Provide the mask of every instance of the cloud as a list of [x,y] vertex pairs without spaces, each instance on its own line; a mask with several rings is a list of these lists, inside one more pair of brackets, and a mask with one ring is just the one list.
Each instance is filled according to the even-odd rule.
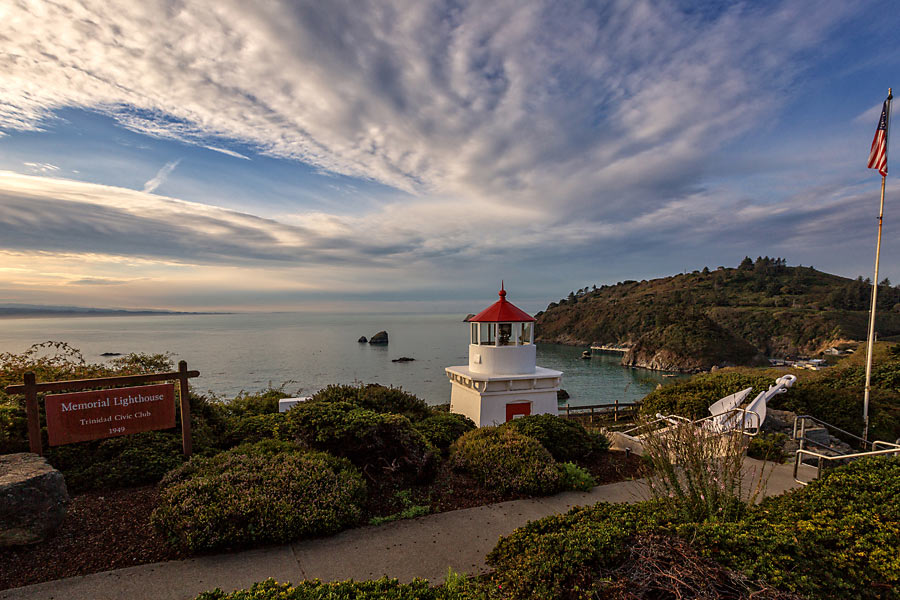
[[23,165],[27,167],[30,172],[40,174],[50,174],[59,171],[59,167],[55,165],[48,163],[24,162]]
[[14,4],[0,26],[5,42],[0,90],[0,129],[40,129],[58,107],[77,106],[105,112],[136,131],[210,147],[208,139],[235,140],[263,154],[304,161],[325,171],[374,180],[418,196],[458,198],[502,205],[546,206],[579,218],[618,218],[622,211],[643,210],[659,201],[661,191],[671,198],[692,192],[701,180],[706,159],[724,144],[775,114],[802,65],[848,8],[840,2],[823,2],[810,12],[804,2],[734,3],[700,14],[680,11],[672,2],[617,0],[597,6],[509,0],[486,3],[397,0],[361,6],[352,0],[319,3],[171,2],[156,0],[108,3],[88,0],[82,3]]
[[181,158],[167,163],[162,167],[159,170],[154,177],[147,181],[144,185],[143,192],[148,193],[152,193],[161,185],[165,182],[168,177],[174,170],[180,162]]
[[235,151],[223,148],[207,145],[204,146],[204,148],[227,155],[236,158],[247,160],[252,160],[246,156]]

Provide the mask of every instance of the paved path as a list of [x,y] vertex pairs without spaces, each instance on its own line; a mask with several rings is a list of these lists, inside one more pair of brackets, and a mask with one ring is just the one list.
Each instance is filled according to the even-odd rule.
[[[228,591],[243,588],[270,577],[282,582],[316,578],[323,580],[368,579],[385,575],[405,581],[418,577],[437,583],[443,581],[449,567],[458,572],[472,574],[487,571],[483,558],[496,545],[498,538],[533,520],[597,502],[634,502],[648,498],[643,481],[626,481],[597,487],[587,493],[569,492],[546,498],[519,500],[426,516],[379,526],[353,529],[328,538],[308,540],[276,547],[139,566],[38,584],[0,592],[0,600],[189,600],[204,591],[218,587]],[[766,494],[779,494],[794,487],[791,465],[776,465],[768,477]],[[762,462],[747,458],[746,464],[751,469],[761,469]]]

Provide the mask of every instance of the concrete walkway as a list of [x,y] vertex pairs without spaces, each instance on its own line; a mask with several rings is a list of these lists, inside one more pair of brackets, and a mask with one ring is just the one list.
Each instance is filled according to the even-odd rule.
[[[1,600],[189,600],[204,591],[218,587],[228,591],[244,588],[270,577],[282,582],[298,582],[305,579],[337,580],[378,578],[385,575],[407,581],[417,577],[436,583],[442,582],[449,568],[461,573],[473,574],[487,571],[484,558],[501,537],[532,520],[598,502],[635,502],[648,498],[645,482],[638,480],[598,486],[588,493],[569,492],[546,498],[519,500],[426,516],[379,526],[353,529],[328,538],[308,540],[286,545],[242,552],[144,565],[43,583],[0,592]],[[768,476],[766,495],[780,494],[797,486],[793,481],[791,465],[775,465]],[[755,480],[764,463],[747,458],[746,468],[757,473]]]

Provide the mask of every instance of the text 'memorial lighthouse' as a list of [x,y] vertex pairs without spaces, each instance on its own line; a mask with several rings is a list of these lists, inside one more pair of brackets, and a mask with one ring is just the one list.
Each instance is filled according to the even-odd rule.
[[469,362],[468,366],[452,366],[445,369],[451,384],[451,412],[462,414],[470,418],[479,426],[497,425],[518,417],[536,414],[557,414],[558,402],[557,398],[562,372],[536,366],[536,348],[534,342],[534,318],[507,301],[505,289],[501,286],[499,301],[468,320],[470,329]]

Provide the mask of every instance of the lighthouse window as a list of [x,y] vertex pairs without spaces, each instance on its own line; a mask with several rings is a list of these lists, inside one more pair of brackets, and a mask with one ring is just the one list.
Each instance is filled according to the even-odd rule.
[[523,345],[531,343],[531,323],[524,323],[524,321],[521,325],[522,329],[520,339],[520,344],[524,344]]
[[478,324],[472,322],[471,327],[471,344],[478,344]]
[[512,324],[508,323],[499,324],[498,345],[502,346],[509,345],[512,332]]
[[495,345],[496,329],[496,324],[492,323],[480,323],[479,340],[479,345]]

